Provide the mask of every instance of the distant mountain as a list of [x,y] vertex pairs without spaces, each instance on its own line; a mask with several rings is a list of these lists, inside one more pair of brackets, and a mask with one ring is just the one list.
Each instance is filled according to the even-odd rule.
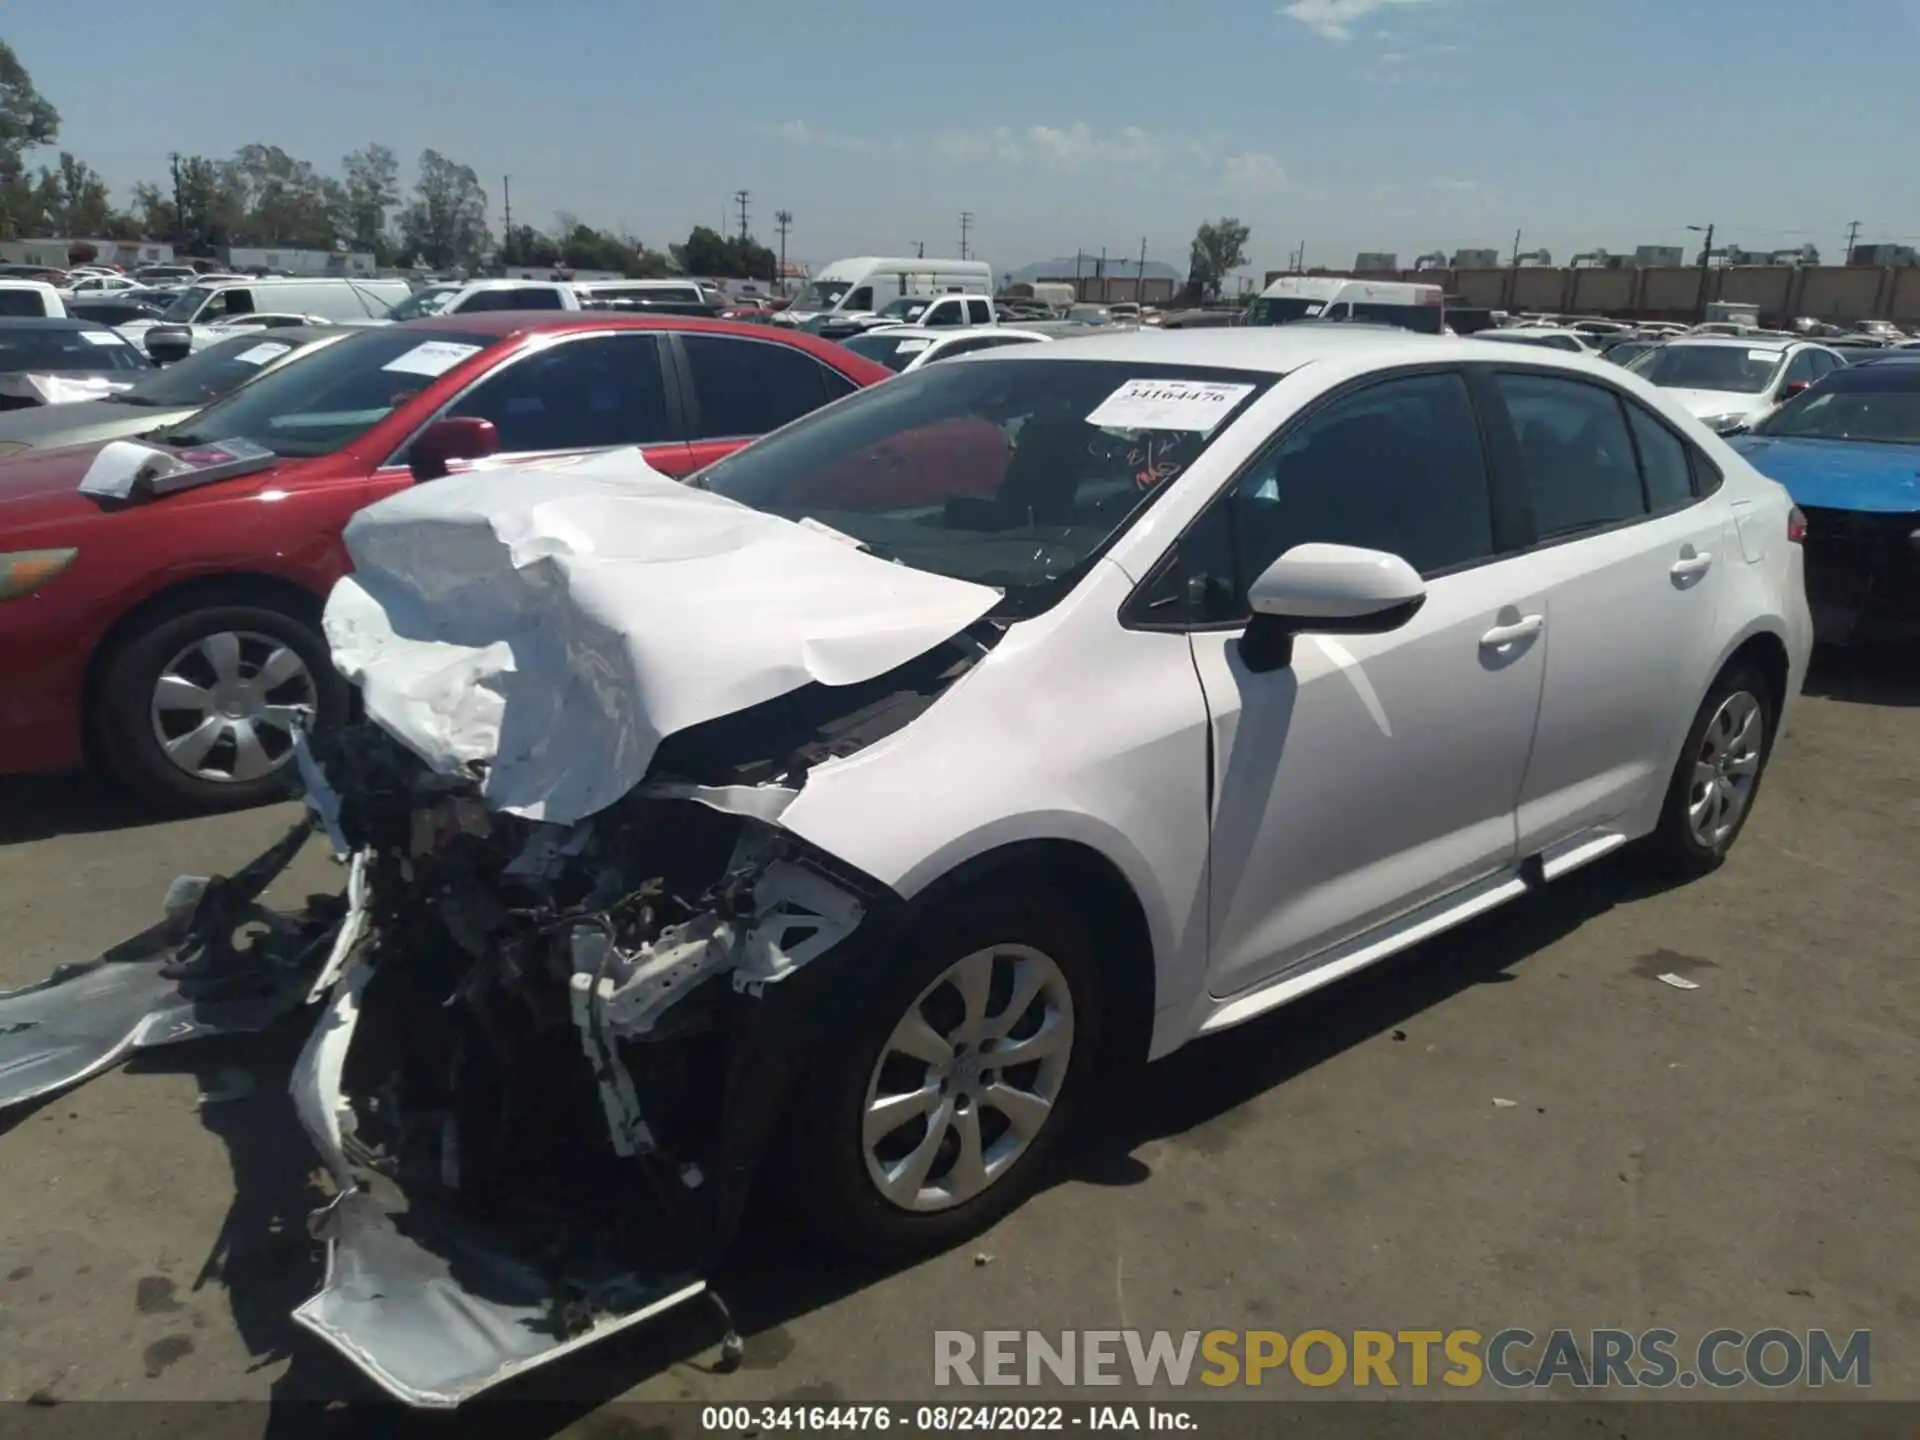
[[[1073,277],[1076,272],[1076,260],[1073,255],[1034,263],[995,278],[999,284],[1030,283],[1047,278]],[[1140,270],[1137,258],[1109,255],[1107,261],[1107,274],[1132,277]],[[1184,280],[1184,274],[1167,263],[1148,259],[1144,272],[1146,278]],[[1079,273],[1084,276],[1094,276],[1101,261],[1097,253],[1079,257]]]

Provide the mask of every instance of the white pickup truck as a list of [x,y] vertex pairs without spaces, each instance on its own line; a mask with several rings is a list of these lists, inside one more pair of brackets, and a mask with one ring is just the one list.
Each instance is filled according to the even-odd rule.
[[13,279],[0,279],[0,316],[55,318],[66,318],[69,313],[59,292],[51,285],[44,282]]
[[948,293],[944,294],[903,296],[890,302],[874,315],[827,315],[808,327],[824,338],[834,339],[892,325],[909,325],[921,328],[956,328],[991,326],[997,323],[995,308],[990,297],[979,294]]

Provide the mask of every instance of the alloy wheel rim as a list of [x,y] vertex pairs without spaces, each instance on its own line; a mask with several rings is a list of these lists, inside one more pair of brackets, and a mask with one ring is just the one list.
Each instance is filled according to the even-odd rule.
[[884,1199],[902,1210],[925,1213],[950,1209],[977,1197],[1001,1178],[1030,1148],[1051,1116],[1067,1075],[1074,1043],[1074,1013],[1070,988],[1056,961],[1029,945],[998,945],[973,952],[950,965],[908,1008],[880,1051],[870,1078],[862,1115],[862,1145],[869,1177]]
[[1736,829],[1748,809],[1759,774],[1764,730],[1761,704],[1753,694],[1737,690],[1723,701],[1707,724],[1695,757],[1688,799],[1689,828],[1695,841],[1707,849],[1718,849]]
[[292,759],[295,727],[311,728],[317,711],[317,687],[312,673],[296,651],[275,637],[251,631],[220,631],[199,638],[180,650],[161,669],[150,703],[150,724],[158,748],[177,769],[198,780],[233,785],[261,779],[279,770]]

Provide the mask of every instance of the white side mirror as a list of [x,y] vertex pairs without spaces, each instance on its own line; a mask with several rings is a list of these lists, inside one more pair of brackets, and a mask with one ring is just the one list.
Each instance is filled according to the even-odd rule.
[[1253,618],[1241,642],[1242,656],[1254,670],[1272,670],[1291,663],[1291,637],[1302,632],[1374,634],[1395,630],[1412,618],[1427,598],[1423,579],[1403,557],[1382,551],[1326,543],[1309,543],[1293,547],[1274,561],[1253,583],[1248,594]]

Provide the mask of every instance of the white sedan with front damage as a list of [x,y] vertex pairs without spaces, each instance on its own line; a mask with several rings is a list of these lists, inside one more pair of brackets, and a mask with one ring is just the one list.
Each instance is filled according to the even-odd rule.
[[1098,1075],[1259,1015],[1630,844],[1681,875],[1712,871],[1741,834],[1810,653],[1797,516],[1786,495],[1657,389],[1596,359],[1423,336],[1306,327],[1124,335],[1029,346],[927,367],[806,417],[679,485],[624,454],[432,481],[362,511],[345,532],[357,568],[329,600],[325,630],[367,719],[300,752],[313,818],[349,871],[345,903],[290,919],[251,952],[226,938],[281,856],[229,880],[183,883],[150,936],[25,997],[47,1010],[63,995],[142,1018],[139,1036],[81,1048],[94,1070],[221,997],[237,1027],[306,999],[325,1007],[295,1076],[297,1106],[340,1192],[316,1221],[331,1250],[326,1287],[298,1315],[397,1396],[441,1406],[701,1293],[758,1178],[842,1247],[894,1257],[954,1243],[1030,1194]]

